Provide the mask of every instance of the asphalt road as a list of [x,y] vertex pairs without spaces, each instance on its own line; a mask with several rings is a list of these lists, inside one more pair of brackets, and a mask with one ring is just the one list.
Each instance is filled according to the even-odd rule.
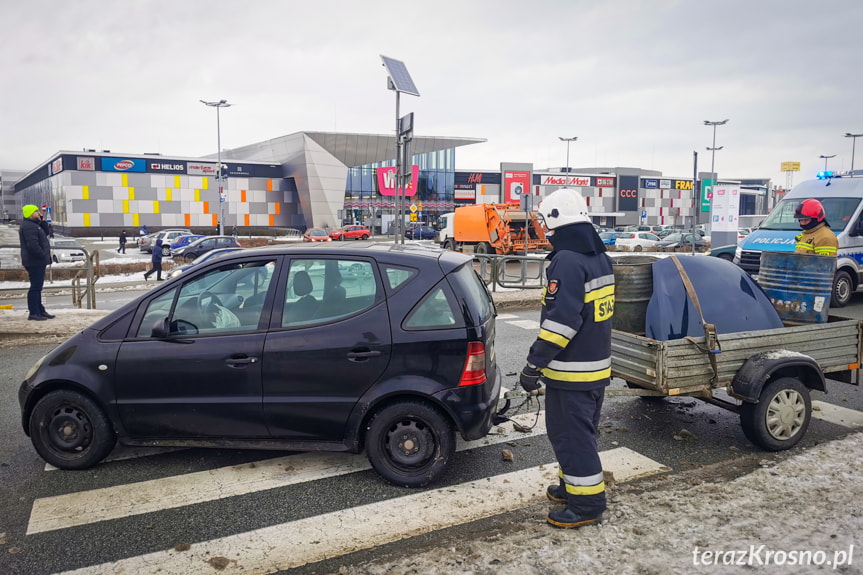
[[[326,546],[331,514],[356,513],[378,504],[397,509],[415,491],[392,487],[363,467],[364,456],[336,456],[339,465],[360,465],[354,472],[312,473],[326,456],[243,450],[143,450],[145,455],[124,459],[141,453],[119,447],[111,457],[119,458],[83,472],[47,471],[22,431],[17,406],[17,388],[27,369],[50,348],[35,346],[0,349],[0,432],[6,439],[0,447],[0,573],[43,574],[93,566],[92,572],[119,572],[120,566],[103,566],[119,560],[129,572],[148,572],[144,566],[169,550],[212,546],[218,558],[213,565],[253,553],[236,549],[244,533],[276,530],[287,547],[309,522],[322,532],[318,545]],[[603,453],[624,448],[658,463],[671,474],[719,463],[723,468],[745,467],[781,456],[760,451],[742,436],[738,415],[687,397],[650,401],[632,397],[608,397],[603,411],[599,447]],[[544,433],[525,437],[516,433],[504,438],[504,443],[473,442],[458,452],[445,479],[424,492],[430,497],[444,497],[465,485],[546,466],[553,470],[554,457]],[[535,337],[539,311],[503,309],[498,322],[497,354],[507,387],[513,387],[529,346]],[[316,560],[289,570],[293,573],[336,572],[378,552],[399,553],[410,547],[393,541],[354,553],[323,550]],[[423,545],[434,545],[436,535],[464,529],[468,533],[482,532],[482,522],[499,522],[510,508],[502,501],[500,515],[458,526],[459,510],[441,508],[441,525],[422,537]],[[828,394],[814,393],[813,398],[863,412],[863,393],[856,387],[831,381]],[[810,445],[846,435],[848,428],[814,419],[802,445]],[[858,297],[844,315],[863,318],[863,302]],[[267,479],[246,477],[251,473],[262,473],[273,465],[285,465]],[[503,461],[502,448],[513,452],[513,461]],[[230,490],[248,483],[251,487],[236,494]],[[469,501],[457,502],[465,513],[470,511]],[[195,572],[183,565],[177,573]],[[105,510],[118,500],[112,515]],[[294,484],[293,477],[305,478]]]

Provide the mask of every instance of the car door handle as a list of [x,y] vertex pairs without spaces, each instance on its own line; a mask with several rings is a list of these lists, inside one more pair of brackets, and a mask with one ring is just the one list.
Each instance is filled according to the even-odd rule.
[[381,352],[376,350],[368,350],[366,351],[354,351],[348,352],[347,357],[350,361],[363,361],[369,358],[381,356]]
[[227,364],[232,367],[238,367],[246,365],[251,364],[257,363],[258,359],[254,357],[239,357],[237,358],[230,358],[226,360]]

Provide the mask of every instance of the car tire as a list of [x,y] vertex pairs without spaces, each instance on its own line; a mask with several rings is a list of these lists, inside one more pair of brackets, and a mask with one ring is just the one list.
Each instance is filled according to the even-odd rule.
[[789,449],[798,443],[806,433],[811,419],[811,402],[809,389],[798,379],[790,376],[772,380],[761,392],[758,403],[743,403],[740,413],[741,425],[745,436],[754,444],[768,451],[779,451]]
[[479,242],[476,246],[474,250],[475,254],[487,254],[491,253],[491,245],[486,242]]
[[446,250],[455,251],[456,249],[455,243],[452,240],[448,239],[441,244],[442,248]]
[[364,241],[369,239],[370,236],[367,234],[365,234],[361,236],[360,239]]
[[644,251],[641,245],[640,244],[636,244],[633,248],[633,251],[638,252]]
[[838,308],[843,307],[849,303],[854,292],[854,285],[851,276],[845,271],[840,270],[836,272],[834,277],[831,301],[831,306]]
[[56,255],[52,255],[52,259],[54,263],[59,263],[59,260],[57,256]]
[[170,247],[166,246],[163,246],[161,249],[163,256],[170,256],[171,251]]
[[102,409],[88,397],[72,390],[58,390],[49,393],[40,399],[31,411],[28,424],[31,440],[37,453],[48,463],[58,468],[68,470],[79,470],[91,467],[106,457],[116,445],[116,434],[109,420]]
[[438,478],[445,470],[455,451],[455,434],[453,425],[449,418],[430,405],[417,401],[403,401],[385,406],[372,417],[367,426],[365,441],[367,456],[373,468],[386,480],[396,485],[408,487],[423,487]]
[[343,234],[339,236],[338,240],[340,241],[344,241],[345,239],[345,235]]

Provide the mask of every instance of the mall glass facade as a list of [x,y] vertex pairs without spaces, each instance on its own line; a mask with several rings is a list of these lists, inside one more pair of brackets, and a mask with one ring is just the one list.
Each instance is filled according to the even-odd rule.
[[[455,184],[455,149],[447,149],[413,156],[412,161],[419,169],[419,174],[416,194],[407,198],[406,210],[412,204],[417,205],[416,221],[428,224],[435,222],[440,214],[452,211],[455,206],[454,194]],[[394,159],[350,168],[348,172],[345,195],[345,210],[343,216],[344,223],[357,223],[365,225],[380,227],[381,222],[392,218],[395,213],[394,196],[384,196],[379,193],[377,174],[380,168],[391,167],[395,165]]]

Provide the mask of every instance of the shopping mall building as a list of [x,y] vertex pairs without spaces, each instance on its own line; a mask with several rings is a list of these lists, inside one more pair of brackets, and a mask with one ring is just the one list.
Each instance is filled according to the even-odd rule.
[[[107,150],[59,151],[28,172],[0,169],[0,203],[6,219],[18,217],[22,204],[46,205],[55,228],[71,235],[113,233],[122,228],[136,229],[145,224],[151,231],[175,226],[202,231],[217,230],[221,215],[225,227],[258,232],[263,228],[338,227],[345,223],[362,223],[388,233],[395,215],[395,145],[394,136],[347,133],[301,132],[221,152],[222,180],[215,155],[199,158],[145,154],[118,154]],[[695,213],[693,178],[668,178],[660,172],[634,168],[534,169],[531,164],[501,163],[497,170],[456,170],[456,150],[463,146],[483,143],[481,138],[414,137],[411,144],[412,166],[405,211],[410,219],[430,223],[462,204],[522,202],[530,206],[555,189],[566,186],[579,188],[587,199],[595,222],[604,226],[628,224],[690,224]],[[740,214],[765,213],[771,208],[769,179],[741,182]]]

